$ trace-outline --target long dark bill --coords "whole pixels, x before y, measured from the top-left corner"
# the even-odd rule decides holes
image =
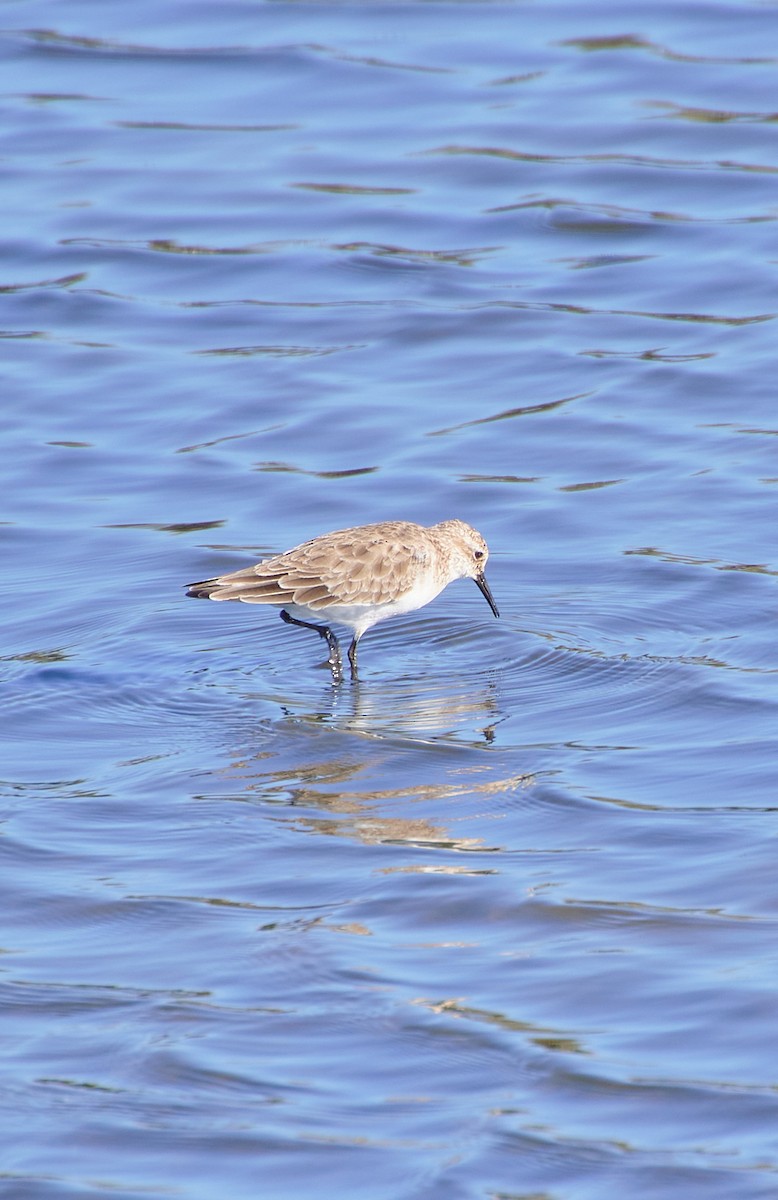
[[[476,583],[479,589],[486,599],[495,617],[499,618],[500,614],[485,578],[482,573],[474,577]]]

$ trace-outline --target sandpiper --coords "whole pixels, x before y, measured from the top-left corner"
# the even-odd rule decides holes
[[[474,580],[497,618],[500,614],[483,574],[489,551],[483,536],[461,520],[450,519],[428,527],[405,521],[387,521],[339,530],[319,536],[278,555],[226,575],[188,585],[188,596],[219,601],[231,600],[276,606],[285,622],[313,629],[327,642],[333,680],[342,682],[343,672],[339,646],[329,624],[344,625],[354,633],[348,651],[352,679],[357,679],[357,642],[368,629],[385,619],[426,606],[453,580],[468,577]]]

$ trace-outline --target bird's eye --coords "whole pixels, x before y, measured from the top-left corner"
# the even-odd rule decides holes
[[[483,559],[484,555],[484,550],[474,550],[474,557],[477,561]]]

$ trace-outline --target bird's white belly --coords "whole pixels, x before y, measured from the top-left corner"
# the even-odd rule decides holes
[[[290,616],[296,619],[322,625],[339,624],[348,627],[360,636],[369,628],[389,618],[416,610],[431,602],[444,588],[438,580],[427,579],[417,583],[415,587],[392,601],[374,604],[336,604],[320,607],[312,607],[291,603],[282,605]]]

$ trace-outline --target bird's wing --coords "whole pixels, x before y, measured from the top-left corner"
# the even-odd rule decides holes
[[[405,522],[394,522],[355,530],[343,530],[314,539],[287,552],[238,571],[193,586],[190,593],[218,600],[239,600],[250,603],[290,604],[297,603],[323,610],[333,605],[390,603],[411,589],[420,570],[430,561],[431,549],[419,536],[419,526],[412,526],[414,537],[407,536]]]

